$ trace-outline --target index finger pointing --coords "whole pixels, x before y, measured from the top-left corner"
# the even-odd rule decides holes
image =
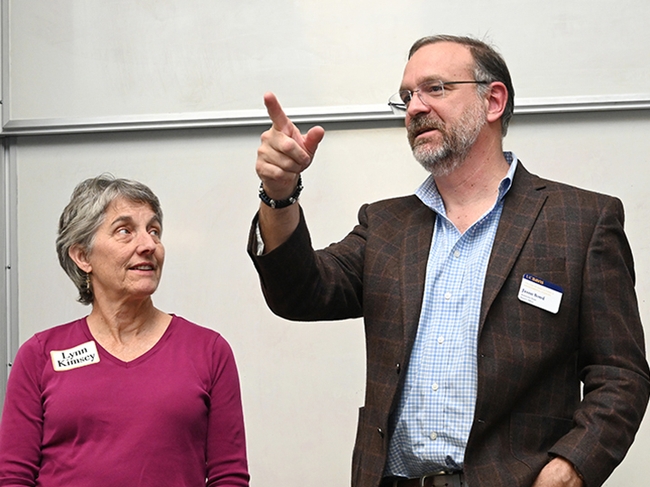
[[[269,92],[264,95],[264,103],[274,128],[279,131],[288,135],[292,135],[291,128],[293,124],[283,111],[282,107],[274,94]]]

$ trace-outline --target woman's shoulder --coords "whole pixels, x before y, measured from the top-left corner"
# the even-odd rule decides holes
[[[184,339],[194,342],[200,342],[214,344],[219,344],[222,346],[228,346],[226,339],[222,335],[221,333],[212,328],[202,325],[200,325],[185,318],[171,313],[172,319],[170,324],[173,333],[176,337],[175,340]]]
[[[20,346],[16,356],[16,361],[30,363],[34,365],[49,360],[51,351],[64,350],[68,350],[83,344],[90,340],[87,333],[87,328],[85,318],[81,318],[71,322],[55,326],[36,333]]]
[[[217,358],[217,361],[228,360],[233,357],[233,351],[230,345],[224,337],[217,331],[202,325],[197,324],[182,317],[172,314],[172,320],[170,324],[170,328],[169,341],[173,343],[173,347],[184,351],[195,358],[202,357],[204,358],[209,357]]]
[[[78,345],[84,341],[89,339],[85,317],[67,323],[58,325],[36,333],[32,337],[26,341],[24,345],[32,344],[39,344],[43,347],[48,348],[65,347],[69,348],[73,346]],[[75,343],[81,341],[80,343]]]

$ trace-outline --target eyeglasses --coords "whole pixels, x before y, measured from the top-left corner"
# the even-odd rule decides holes
[[[428,106],[431,101],[444,97],[444,87],[448,85],[461,84],[489,84],[489,81],[452,81],[446,82],[439,80],[433,80],[424,82],[417,86],[415,90],[401,90],[390,97],[388,104],[395,114],[403,114],[407,109],[414,95],[417,94],[420,100],[424,105]]]

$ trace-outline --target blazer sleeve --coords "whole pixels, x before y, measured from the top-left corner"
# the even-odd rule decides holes
[[[579,320],[580,343],[578,361],[578,369],[584,385],[583,398],[574,415],[574,427],[554,445],[550,453],[569,459],[584,477],[587,486],[601,485],[623,458],[630,446],[643,417],[650,393],[650,374],[645,356],[643,328],[640,320],[634,287],[635,283],[632,254],[623,230],[623,207],[618,199],[609,197],[590,238],[584,263]]]
[[[367,228],[365,217],[364,206],[359,213],[360,223],[341,241],[322,250],[314,251],[302,209],[298,227],[286,242],[267,254],[261,256],[255,255],[256,241],[257,215],[253,221],[248,244],[248,252],[258,272],[263,293],[270,309],[276,314],[286,319],[304,321],[337,320],[362,317],[363,275],[363,265]]]

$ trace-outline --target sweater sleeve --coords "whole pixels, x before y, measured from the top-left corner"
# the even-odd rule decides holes
[[[208,425],[207,452],[207,487],[219,487],[247,487],[249,483],[249,477],[247,465],[245,436],[241,396],[238,374],[233,353],[226,340],[219,336],[215,342],[213,352],[213,381],[211,385]]]
[[[46,358],[37,337],[33,337],[19,349],[9,376],[0,430],[0,486],[34,486],[40,468],[43,425],[43,410],[41,396],[41,377]]]

